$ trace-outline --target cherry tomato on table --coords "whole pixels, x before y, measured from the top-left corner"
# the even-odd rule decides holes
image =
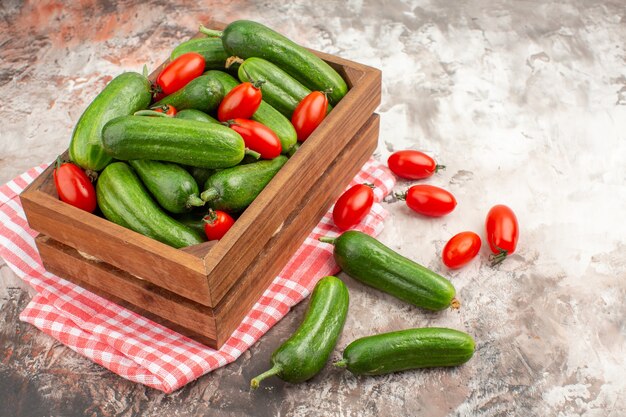
[[[204,73],[205,64],[205,60],[203,56],[194,52],[189,52],[178,57],[169,63],[161,72],[157,78],[156,83],[165,96],[169,95],[181,89],[191,81]]]
[[[224,98],[217,109],[218,120],[222,122],[237,118],[248,119],[252,117],[260,105],[262,100],[262,93],[259,87],[264,81],[256,81],[255,83],[247,82],[243,82],[232,89]]]
[[[93,212],[96,208],[97,202],[95,189],[86,173],[79,167],[72,163],[61,163],[59,159],[53,173],[53,177],[59,198],[64,202],[88,212]]]
[[[443,263],[448,267],[452,269],[460,268],[470,262],[479,252],[481,245],[481,238],[475,233],[470,231],[466,231],[457,234],[448,241],[443,250],[442,257]]]
[[[514,252],[518,243],[519,233],[519,225],[515,214],[509,206],[501,205],[496,205],[490,209],[487,215],[486,222],[486,231],[488,243],[493,254],[491,257],[492,265],[495,265],[503,261],[506,257]]]
[[[374,201],[374,194],[372,189],[373,185],[363,184],[357,184],[346,191],[341,195],[335,204],[333,211],[333,219],[335,224],[342,230],[346,230],[360,222],[370,211]]]
[[[445,166],[436,164],[435,160],[429,156],[419,151],[413,150],[401,150],[390,155],[388,159],[388,166],[394,174],[404,179],[415,180],[427,178],[431,176],[440,169],[444,169]]]
[[[233,225],[235,221],[230,215],[222,211],[210,209],[207,215],[202,219],[205,223],[204,230],[208,240],[220,240]]]
[[[282,151],[282,146],[279,138],[271,129],[264,125],[253,120],[235,118],[237,119],[227,121],[228,126],[241,135],[247,148],[259,153],[263,159],[272,159],[278,157]]]
[[[425,216],[438,217],[446,215],[453,211],[457,204],[456,200],[452,194],[446,190],[432,185],[414,185],[408,189],[404,194],[396,194],[397,199],[405,200],[408,207],[414,211]]]
[[[291,121],[296,131],[298,141],[302,142],[306,140],[310,135],[321,123],[326,116],[328,105],[328,100],[325,92],[313,91],[300,101],[293,113]]]

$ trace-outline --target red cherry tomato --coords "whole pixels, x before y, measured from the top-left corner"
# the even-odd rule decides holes
[[[93,212],[96,208],[97,202],[95,189],[89,178],[81,168],[72,163],[65,163],[61,164],[59,162],[53,172],[53,177],[59,198],[64,202],[88,212]]]
[[[191,81],[204,73],[205,64],[205,60],[203,56],[194,52],[190,52],[179,56],[168,64],[160,73],[156,81],[157,85],[165,95],[169,95],[181,89]]]
[[[328,102],[327,95],[319,91],[314,91],[309,94],[303,99],[299,103],[294,111],[291,121],[297,133],[298,142],[304,142],[310,135],[321,123],[325,117],[327,112]]]
[[[333,211],[333,219],[335,224],[342,230],[346,230],[359,223],[370,211],[374,201],[374,194],[371,186],[364,184],[357,184],[346,191],[341,195],[335,204]]]
[[[443,263],[448,267],[452,269],[460,268],[470,262],[479,252],[481,245],[481,238],[475,233],[470,231],[466,231],[457,234],[448,241],[443,250],[442,257]]]
[[[177,111],[175,107],[170,105],[165,104],[165,105],[158,107],[154,108],[153,110],[159,113],[164,113],[167,115],[172,117],[176,115]]]
[[[205,223],[204,228],[208,240],[220,240],[234,224],[234,219],[227,213],[222,211],[210,209],[208,214],[203,219]]]
[[[502,205],[496,205],[489,210],[486,220],[486,231],[488,243],[493,254],[491,258],[493,265],[500,263],[509,255],[515,252],[519,236],[519,225],[515,214],[508,206]]]
[[[282,151],[282,146],[279,138],[270,128],[258,122],[252,120],[236,118],[229,123],[230,128],[234,130],[241,135],[244,140],[246,147],[261,154],[261,158],[266,159],[272,159],[278,157]]]
[[[224,98],[220,104],[217,112],[218,120],[224,122],[233,119],[239,118],[246,119],[250,119],[257,110],[262,100],[262,93],[257,84],[247,82],[243,82],[231,90]]]
[[[392,153],[388,159],[388,166],[394,174],[402,178],[412,180],[424,179],[429,177],[439,170],[446,167],[442,165],[437,165],[433,158],[421,152],[414,150],[402,150]]]
[[[438,217],[446,215],[453,211],[457,203],[455,198],[450,192],[438,187],[430,185],[414,185],[404,194],[395,195],[400,199],[405,199],[408,207],[420,214],[427,216]]]

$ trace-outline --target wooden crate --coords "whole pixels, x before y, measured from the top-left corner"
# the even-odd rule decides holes
[[[326,54],[313,51],[340,72],[350,87],[350,91],[247,209],[219,242],[208,242],[181,249],[176,249],[62,202],[58,199],[52,178],[52,166],[45,170],[20,196],[30,227],[41,233],[36,240],[45,267],[52,272],[214,348],[218,348],[224,343],[351,179],[376,148],[380,120],[373,112],[380,102],[381,75],[379,70]]]

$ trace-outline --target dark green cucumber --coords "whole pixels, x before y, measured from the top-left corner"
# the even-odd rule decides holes
[[[204,112],[210,112],[216,109],[224,96],[224,91],[220,83],[216,80],[209,76],[204,75],[194,79],[181,89],[167,96],[151,107],[156,107],[164,105],[170,105],[175,107],[177,111],[187,109],[193,109],[200,110]]]
[[[83,168],[95,171],[101,170],[112,161],[112,157],[107,154],[102,146],[102,129],[107,122],[117,117],[132,114],[137,111],[147,108],[151,100],[151,85],[147,78],[140,74],[132,72],[126,72],[113,79],[91,103],[83,113],[75,126],[69,148],[69,156],[72,161]]]
[[[260,58],[248,58],[239,66],[238,75],[240,80],[250,82],[258,80],[262,80],[266,81],[260,86],[264,100],[290,120],[295,109],[301,100],[311,93],[309,89],[297,81],[279,67],[270,62]]]
[[[180,44],[171,52],[170,60],[172,61],[181,55],[186,53],[193,52],[197,53],[203,56],[205,60],[205,70],[214,69],[225,69],[225,62],[228,57],[224,49],[222,41],[219,37],[205,37],[201,38],[191,39]]]
[[[203,219],[207,212],[204,212],[199,214],[195,212],[185,213],[173,216],[174,219],[184,225],[189,227],[195,231],[202,237],[204,241],[208,240],[205,233],[204,228],[205,223]]]
[[[130,160],[128,162],[139,176],[143,183],[157,201],[163,208],[172,213],[182,213],[190,211],[195,207],[199,207],[204,205],[204,201],[199,198],[199,187],[192,175],[183,168],[178,165],[166,162],[147,160]]]
[[[375,335],[355,340],[347,346],[343,353],[343,359],[335,363],[335,366],[344,367],[354,374],[365,375],[378,375],[411,369],[434,367],[447,367],[460,365],[468,361],[473,355],[475,347],[475,343],[472,337],[466,333],[451,329],[443,328],[417,328]]]
[[[319,373],[326,363],[335,346],[344,325],[349,305],[349,295],[347,287],[341,280],[333,276],[328,276],[321,279],[315,287],[306,313],[303,322],[293,335],[274,352],[271,359],[272,368],[251,380],[251,388],[256,389],[261,381],[268,377],[275,375],[290,383],[299,383],[307,380]]]
[[[181,119],[201,121],[206,122],[219,124],[219,121],[207,114],[199,110],[193,109],[183,109],[185,110],[178,111],[175,117]]]
[[[301,83],[311,90],[325,91],[332,88],[332,92],[328,96],[330,103],[334,105],[347,93],[348,89],[346,82],[332,67],[308,50],[269,28],[259,23],[245,20],[241,20],[230,23],[223,32],[207,30],[201,27],[201,31],[209,35],[221,36],[226,53],[246,59],[252,57],[260,57],[272,62],[281,68]]]
[[[205,184],[204,191],[201,195],[201,198],[206,201],[211,208],[228,212],[234,213],[242,211],[257,197],[280,169],[287,162],[288,158],[282,155],[272,160],[267,160],[234,167],[222,170],[209,177]]]
[[[270,128],[280,138],[282,149],[282,153],[285,154],[297,143],[297,135],[295,130],[289,119],[265,101],[262,101],[259,107],[252,117],[252,119]],[[229,74],[221,71],[210,71],[206,74],[211,74],[222,83],[225,95],[236,86],[239,84],[239,81]]]
[[[122,160],[145,159],[174,162],[181,164],[206,168],[224,168],[236,165],[243,159],[245,151],[245,144],[241,136],[233,130],[223,125],[183,119],[154,117],[132,116],[125,116],[113,120],[106,124],[103,130],[103,145],[105,149],[112,157]]]
[[[416,306],[435,311],[441,310],[451,306],[458,307],[458,302],[455,298],[455,289],[449,281],[435,272],[416,263],[392,250],[367,234],[357,231],[348,231],[336,238],[320,238],[320,241],[334,244],[334,258],[338,265],[345,273],[367,285],[371,286]]]
[[[171,218],[156,204],[131,167],[123,162],[114,162],[106,167],[99,177],[96,186],[97,198],[100,209],[106,218],[113,222],[176,248],[193,245],[203,242],[201,236],[195,231]]]

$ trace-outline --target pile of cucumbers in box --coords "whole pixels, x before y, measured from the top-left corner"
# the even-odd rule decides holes
[[[221,238],[234,223],[234,217],[249,205],[326,116],[349,89],[340,75],[317,56],[263,25],[249,21],[235,21],[222,32],[200,27],[206,37],[192,39],[177,46],[153,86],[145,74],[125,73],[112,80],[84,112],[75,129],[69,151],[72,163],[59,164],[53,173],[60,199],[92,213],[98,207],[106,219],[177,248]],[[434,311],[460,306],[453,286],[447,279],[391,250],[371,236],[351,229],[367,215],[374,201],[371,187],[360,184],[345,192],[334,207],[333,220],[343,232],[338,238],[321,237],[320,241],[334,245],[334,258],[341,269],[352,278],[418,307]],[[464,332],[443,328],[420,328],[368,336],[349,343],[336,365],[357,374],[375,375],[415,368],[461,365],[474,354],[474,339]],[[273,353],[271,369],[252,379],[251,386],[255,389],[263,379],[275,375],[292,384],[310,379],[324,367],[338,340],[348,312],[349,295],[346,285],[333,275],[320,279],[313,292],[305,318],[296,332]],[[403,170],[419,170],[417,178],[425,178],[441,167],[429,159],[424,173],[423,154],[404,155]],[[83,169],[98,175],[95,189]],[[457,203],[452,204],[444,213],[418,212],[434,216],[446,215]]]
[[[76,181],[65,178],[82,174],[80,170],[57,166],[56,185],[62,200],[93,212],[98,206],[103,216],[111,221],[174,247],[179,248],[221,238],[234,222],[234,218],[251,203],[339,100],[347,93],[348,87],[340,75],[325,62],[309,51],[261,24],[250,21],[235,21],[220,32],[202,27],[205,37],[192,39],[177,46],[153,85],[143,73],[127,72],[115,77],[87,108],[76,125],[69,149],[70,161],[98,177],[93,192],[85,178],[80,181],[84,189],[72,194]]]

